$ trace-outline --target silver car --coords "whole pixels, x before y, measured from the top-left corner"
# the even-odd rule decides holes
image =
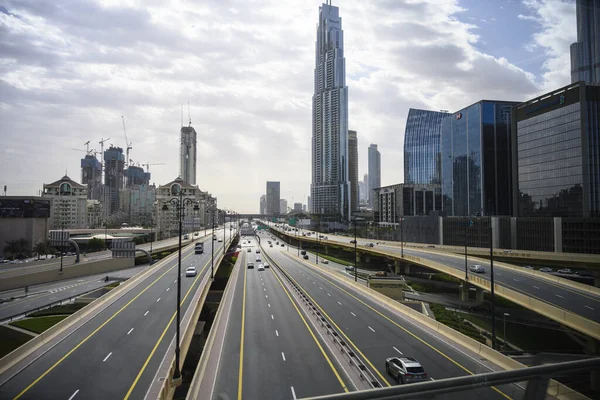
[[[416,359],[408,357],[394,357],[386,359],[386,371],[396,379],[398,383],[403,383],[401,384],[429,381],[427,374],[422,366]]]
[[[485,269],[483,266],[479,265],[471,265],[469,268],[469,269],[471,272],[480,273],[485,273]]]

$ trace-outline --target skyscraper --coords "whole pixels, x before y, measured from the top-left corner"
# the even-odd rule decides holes
[[[180,165],[180,177],[186,182],[192,185],[196,185],[197,148],[197,134],[195,130],[191,125],[191,121],[188,127],[182,126],[181,130]]]
[[[381,156],[376,144],[370,144],[368,151],[368,163],[369,199],[369,205],[373,208],[374,202],[373,189],[381,187]]]
[[[350,212],[348,153],[348,91],[345,82],[345,66],[342,24],[338,7],[323,3],[319,8],[319,22],[317,28],[316,55],[314,77],[314,94],[312,100],[312,182],[311,187],[312,213],[335,215],[341,220],[348,220]]]
[[[573,43],[570,48],[571,56],[571,77],[572,83],[583,81],[587,83],[600,83],[600,2],[597,0],[576,0],[576,7],[577,29],[577,42]]]
[[[120,206],[119,190],[123,188],[124,178],[124,169],[125,159],[122,148],[118,147],[114,147],[112,146],[104,152],[105,168],[105,196],[103,200],[105,201],[104,207],[109,215],[119,210]]]
[[[280,214],[280,182],[271,181],[267,181],[266,186],[266,214],[275,216]]]
[[[405,129],[404,154],[404,184],[441,184],[441,157],[440,148],[442,120],[450,115],[449,113],[423,110],[410,108]]]
[[[102,165],[95,155],[89,154],[81,160],[82,184],[87,185],[88,187],[87,194],[89,200],[99,200],[101,197],[102,175]]]
[[[266,214],[266,203],[267,205],[266,195],[262,195],[260,198],[260,205],[259,207],[261,216]]]
[[[358,148],[357,135],[356,131],[350,130],[348,132],[349,165],[350,191],[350,197],[351,211],[357,211],[359,208],[359,197],[358,174]]]
[[[369,201],[369,184],[368,173],[365,173],[363,177],[363,201],[367,204]]]
[[[279,210],[281,214],[287,214],[288,210],[288,204],[286,199],[280,199],[280,203]]]

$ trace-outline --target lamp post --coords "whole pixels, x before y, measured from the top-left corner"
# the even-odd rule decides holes
[[[317,233],[317,239],[316,256],[316,264],[318,264],[319,253],[319,249],[320,233],[321,235],[320,228],[320,220],[319,218],[319,223]]]
[[[503,350],[506,351],[507,344],[506,327],[506,317],[509,316],[510,316],[510,314],[505,312],[504,314],[503,312],[504,320],[504,337],[503,346]]]
[[[163,204],[162,210],[167,212],[168,208],[167,203],[170,203],[176,208],[179,225],[179,229],[178,264],[177,291],[176,320],[177,318],[176,327],[176,347],[175,351],[176,359],[174,378],[175,381],[181,381],[180,360],[180,321],[181,285],[181,259],[183,219],[185,205],[189,205],[194,204],[194,211],[199,211],[198,203],[190,198],[183,198],[183,192],[180,188],[178,197],[174,197]]]
[[[404,246],[403,231],[403,223],[404,217],[400,217],[401,235],[401,257],[404,257],[403,250]]]
[[[468,280],[468,269],[467,250],[467,245],[468,229],[472,223],[472,222],[468,216],[467,220],[464,224],[464,240],[465,268],[465,280]]]
[[[63,262],[64,244],[64,221],[61,225],[61,241],[62,247],[60,252],[61,256],[60,267],[60,271],[62,274],[63,270]]]
[[[491,320],[492,326],[492,349],[494,349],[496,340],[495,321],[495,296],[494,269],[493,246],[493,237],[492,220],[492,216],[490,213],[489,217],[490,231],[490,272],[491,276],[490,280],[491,288],[491,304],[492,322]]]

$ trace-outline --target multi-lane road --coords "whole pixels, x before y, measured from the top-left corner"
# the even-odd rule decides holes
[[[31,363],[17,371],[10,369],[0,377],[0,399],[95,399],[122,398],[143,399],[154,377],[158,366],[175,332],[174,324],[177,293],[177,257],[165,261],[160,261],[159,268],[136,286],[61,341],[57,340],[55,344]],[[192,247],[182,251],[182,313],[186,313],[191,300],[206,273],[210,273],[211,251],[206,251],[201,255],[195,255]],[[185,278],[185,268],[192,265],[196,266],[199,272],[195,277]],[[215,243],[215,255],[221,251],[223,243]],[[209,249],[210,239],[205,241],[205,247]]]
[[[489,372],[489,366],[481,362],[479,358],[363,294],[325,274],[280,246],[269,247],[266,243],[269,235],[261,233],[263,261],[271,262],[271,268],[260,271],[256,268],[256,242],[249,253],[244,247],[242,267],[233,279],[237,281],[216,380],[212,398],[218,399],[247,398],[296,398],[355,390],[354,382],[347,373],[352,367],[331,349],[288,288],[284,272],[299,286],[335,327],[352,349],[369,368],[382,387],[397,384],[386,371],[385,360],[390,357],[414,357],[419,360],[432,380]],[[510,398],[522,396],[522,390],[513,384],[494,388],[482,388],[452,395],[446,398]],[[246,268],[248,260],[254,262],[255,269]]]
[[[501,285],[555,306],[572,312],[590,320],[600,323],[600,296],[584,292],[575,288],[550,281],[530,274],[525,271],[521,272],[513,268],[509,268],[494,264],[494,277],[496,285]],[[437,251],[433,249],[417,249],[404,247],[404,254],[418,257],[452,267],[462,272],[465,270],[464,256]],[[400,256],[401,250],[397,245],[377,244],[372,248],[365,246],[373,241],[359,238],[356,243],[362,249],[375,251],[379,250],[389,252]],[[477,275],[489,281],[491,277],[490,263],[481,259],[475,259],[467,257],[467,266],[478,264],[485,268],[485,272]],[[327,241],[337,242],[350,246],[352,238],[342,236],[328,235]],[[307,232],[299,229],[299,234]]]

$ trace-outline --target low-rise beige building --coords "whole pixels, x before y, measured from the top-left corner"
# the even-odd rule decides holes
[[[87,186],[77,183],[65,175],[64,177],[59,180],[52,183],[43,185],[42,198],[51,200],[50,219],[49,230],[65,228],[86,228],[88,223],[87,214]]]

